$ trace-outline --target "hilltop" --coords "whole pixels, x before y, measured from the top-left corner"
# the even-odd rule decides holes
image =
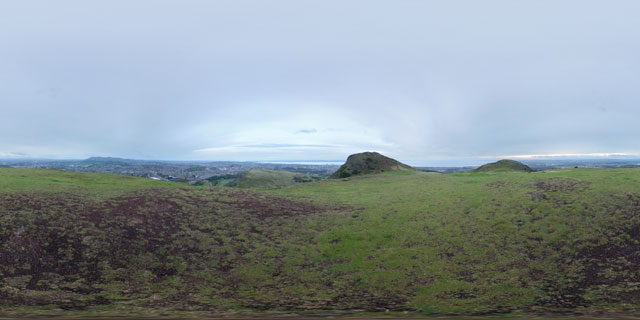
[[[227,184],[226,186],[242,188],[274,188],[291,186],[297,183],[310,182],[314,180],[308,175],[285,171],[279,170],[271,170],[254,168],[244,172],[235,180]]]
[[[505,159],[495,162],[486,164],[479,167],[473,170],[472,172],[532,172],[535,171],[528,166],[521,163],[517,161]]]
[[[209,312],[246,312],[351,310],[413,312],[428,314],[476,314],[522,312],[574,311],[589,315],[601,311],[624,311],[639,305],[640,245],[640,169],[573,169],[534,173],[516,172],[488,174],[458,173],[448,175],[405,170],[402,175],[387,171],[345,183],[335,178],[258,191],[224,187],[199,187],[127,176],[34,169],[0,169],[0,312],[9,308],[56,313],[55,309],[75,310],[65,315],[108,310],[181,310]]]
[[[384,156],[377,152],[365,152],[361,153],[353,154],[349,156],[344,164],[334,173],[329,178],[346,178],[355,175],[365,174],[380,173],[387,171],[401,170],[404,171],[415,171],[415,169],[394,159]]]

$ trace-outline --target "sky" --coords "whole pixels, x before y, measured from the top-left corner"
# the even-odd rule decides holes
[[[640,153],[640,0],[503,0],[414,0],[251,0],[76,0],[4,0],[0,2],[0,158],[80,158],[96,156],[176,160],[337,160],[356,152],[377,151],[401,160],[462,164],[466,159],[525,158],[555,155],[582,157],[632,157]]]

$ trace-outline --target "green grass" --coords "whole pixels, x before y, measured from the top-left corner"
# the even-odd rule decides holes
[[[270,170],[254,168],[243,173],[240,177],[229,183],[226,183],[230,186],[241,188],[279,188],[292,186],[302,181],[308,182],[312,181],[311,177],[301,174],[292,172],[277,170]]]
[[[152,188],[170,188],[183,187],[183,185],[168,182],[156,181],[150,179],[103,173],[83,173],[49,169],[32,169],[0,168],[0,193],[27,192],[63,192],[82,193],[105,196],[120,194],[136,190]]]
[[[15,231],[30,235],[33,252],[47,253],[47,247],[38,243],[59,243],[62,230],[69,244],[54,249],[62,254],[59,259],[76,259],[91,267],[91,273],[81,268],[69,273],[55,264],[49,265],[43,289],[52,295],[44,300],[37,289],[23,290],[22,302],[43,301],[70,306],[59,301],[73,300],[76,305],[90,305],[107,298],[110,307],[168,306],[190,310],[393,310],[415,310],[428,314],[469,314],[579,310],[623,310],[640,306],[640,169],[574,169],[529,173],[469,173],[447,174],[401,171],[308,183],[260,192],[218,187],[195,187],[113,175],[72,173],[50,170],[0,169],[0,193],[6,200],[0,221],[1,253],[13,253],[16,259],[26,259],[31,251],[15,252]],[[15,292],[26,285],[31,268],[4,265],[0,293]],[[65,191],[68,207],[45,195]],[[81,198],[87,194],[102,195],[98,204],[88,205]],[[120,243],[129,243],[121,255],[101,248],[119,248]],[[29,205],[21,210],[6,209],[20,200]],[[85,279],[82,286],[92,293],[78,294],[77,279]],[[75,251],[74,240],[84,244],[90,249]],[[91,265],[92,256],[104,257],[99,265]],[[37,204],[51,202],[51,206],[39,209]],[[102,212],[98,217],[87,213]]]
[[[639,222],[637,201],[640,188],[640,170],[629,169],[609,170],[578,169],[535,173],[466,173],[445,175],[432,173],[399,174],[393,173],[355,178],[350,181],[329,180],[273,192],[279,195],[342,203],[365,209],[352,218],[319,235],[316,247],[308,251],[316,253],[314,259],[336,262],[331,269],[335,277],[344,281],[344,290],[357,284],[379,295],[407,297],[412,305],[426,312],[441,313],[475,312],[509,310],[546,302],[562,308],[604,302],[617,295],[619,300],[635,292],[634,276],[621,281],[621,275],[639,271],[637,267],[615,269],[594,265],[615,263],[599,256],[580,256],[583,251],[610,250],[613,256],[638,244],[638,235],[633,233]],[[630,264],[636,256],[630,254],[615,258]],[[594,276],[600,287],[583,288],[589,281]],[[584,273],[586,267],[597,269],[598,275]],[[606,272],[619,273],[606,279]]]

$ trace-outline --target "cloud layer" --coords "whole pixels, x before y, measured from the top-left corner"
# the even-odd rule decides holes
[[[640,153],[640,115],[640,26],[638,1],[445,1],[203,1],[79,1],[24,1],[0,2],[0,122],[0,157],[79,157],[99,155],[162,159],[258,160],[341,159],[354,151],[377,150],[405,160],[452,159],[504,155]]]

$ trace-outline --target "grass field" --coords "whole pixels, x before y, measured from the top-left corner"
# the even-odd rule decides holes
[[[97,308],[168,308],[174,310],[349,310],[409,312],[428,314],[482,314],[519,312],[578,311],[585,312],[634,310],[640,303],[640,169],[576,169],[529,173],[479,173],[443,174],[404,171],[301,184],[283,189],[253,191],[219,187],[195,187],[113,175],[72,173],[49,170],[0,169],[0,267],[1,285],[0,296],[7,306],[55,306],[76,311]]]
[[[239,178],[227,184],[230,186],[241,188],[275,188],[288,187],[303,182],[311,182],[312,178],[307,175],[292,172],[277,170],[270,170],[254,168],[241,174]]]
[[[521,306],[544,305],[560,308],[574,308],[599,303],[606,304],[612,301],[637,303],[638,250],[640,170],[601,170],[579,169],[536,173],[472,173],[446,175],[431,173],[413,174],[402,172],[356,178],[350,181],[330,180],[276,192],[281,195],[336,201],[364,209],[346,222],[320,235],[318,243],[308,252],[317,252],[317,258],[338,262],[331,267],[337,279],[344,278],[345,289],[359,285],[380,299],[395,297],[424,312],[481,312],[485,310],[504,310]]]
[[[98,173],[83,173],[49,169],[26,169],[0,168],[0,193],[33,192],[43,193],[62,192],[79,193],[96,196],[107,197],[141,189],[156,188],[172,188],[183,187],[183,185],[128,176]]]

